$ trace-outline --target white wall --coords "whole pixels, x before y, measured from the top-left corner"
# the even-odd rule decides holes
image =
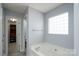
[[[79,4],[77,3],[75,3],[74,6],[74,43],[75,55],[78,56],[79,56]]]
[[[23,40],[23,42],[24,44],[22,45],[23,51],[27,51],[25,49],[26,44],[25,46],[25,41],[27,40],[27,19],[25,18],[24,20],[23,18],[23,22],[22,27],[23,25],[22,30],[23,38],[22,36]]]
[[[22,49],[22,38],[21,25],[21,20],[23,19],[18,19],[17,17],[16,28],[16,39],[17,47],[17,51],[20,51],[21,53]]]
[[[29,36],[30,44],[33,45],[31,44],[36,44],[42,42],[43,40],[43,14],[40,12],[32,8],[29,8]]]
[[[0,3],[0,56],[2,56],[2,36],[3,38],[2,31],[2,20],[3,12],[2,14],[3,10],[2,12],[2,7]]]
[[[27,38],[27,20],[25,18],[23,21],[23,35],[26,40]]]
[[[4,8],[3,10],[3,27],[2,25],[3,29],[3,39],[2,43],[3,49],[3,56],[6,52],[6,48],[5,43],[6,45],[5,38],[5,24],[6,24],[4,19],[5,17]]]
[[[43,30],[44,29],[43,24],[44,24],[43,21],[43,14],[40,12],[30,7],[28,8],[28,12],[26,16],[27,18],[27,52],[26,50],[27,55],[32,55],[30,54],[31,52],[30,48],[31,50],[31,45],[36,44],[42,42],[43,42],[43,36],[44,38],[43,33],[44,33]]]
[[[65,4],[58,6],[58,7],[53,10],[52,10],[45,14],[44,24],[45,26],[44,25],[45,28],[44,33],[45,37],[45,41],[50,43],[62,46],[67,48],[72,49],[74,48],[74,19],[73,8],[73,4]],[[63,12],[68,12],[69,14],[69,34],[67,35],[60,35],[56,34],[58,35],[55,34],[51,34],[53,35],[48,34],[48,18],[58,15],[62,13],[65,13]]]

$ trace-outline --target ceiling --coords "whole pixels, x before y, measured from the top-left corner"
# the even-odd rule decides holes
[[[13,11],[15,11],[20,13],[24,13],[24,12],[27,7],[28,6],[29,6],[41,12],[45,13],[51,10],[52,9],[53,9],[57,7],[63,3],[6,3],[2,5],[4,6],[3,7]]]

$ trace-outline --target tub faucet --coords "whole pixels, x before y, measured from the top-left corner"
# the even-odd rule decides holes
[[[57,51],[57,49],[54,49],[54,51]]]

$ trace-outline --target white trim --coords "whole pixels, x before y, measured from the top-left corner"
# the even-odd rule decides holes
[[[6,57],[8,54],[8,17],[6,15],[6,21],[5,19],[6,26],[5,24],[6,30],[6,36],[5,34],[6,40]]]

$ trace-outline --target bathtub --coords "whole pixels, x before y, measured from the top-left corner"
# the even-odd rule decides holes
[[[73,56],[74,54],[72,49],[63,48],[63,47],[57,45],[46,43],[39,43],[41,44],[32,45],[31,48],[31,56]]]

